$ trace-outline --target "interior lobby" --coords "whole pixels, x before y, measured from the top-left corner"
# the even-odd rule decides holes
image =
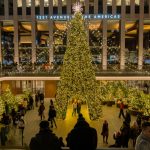
[[[74,12],[72,8],[75,2],[79,2],[82,6],[82,11],[87,37],[88,44],[92,58],[92,65],[94,69],[97,82],[98,82],[100,87],[105,86],[111,91],[112,90],[114,95],[104,95],[115,99],[115,103],[112,107],[105,105],[102,106],[103,115],[99,120],[93,121],[89,118],[87,106],[83,104],[81,111],[86,119],[92,127],[96,128],[98,135],[98,148],[105,147],[105,148],[114,143],[113,133],[119,130],[122,124],[123,118],[118,118],[119,110],[117,106],[118,102],[122,95],[119,95],[119,87],[126,90],[128,86],[129,89],[134,88],[139,91],[143,92],[139,94],[142,98],[144,92],[144,101],[150,94],[150,0],[0,0],[0,98],[9,86],[9,88],[13,95],[22,95],[27,90],[31,92],[34,98],[35,94],[39,91],[43,92],[45,97],[45,108],[46,106],[45,118],[47,119],[48,115],[49,101],[51,99],[55,100],[62,70],[65,52],[67,51],[68,39],[70,33],[69,29],[70,21],[73,17]],[[38,132],[40,119],[38,115],[38,109],[36,106],[33,110],[29,110],[25,116],[26,126],[24,134],[24,143],[29,145],[30,139]],[[66,120],[57,119],[58,128],[53,128],[53,132],[63,138],[64,142],[68,133],[74,126],[77,120],[77,116],[72,117],[72,106],[70,102],[67,107]],[[104,120],[108,120],[110,129],[108,145],[102,141],[102,138],[100,134],[102,126]],[[15,143],[14,145],[21,146],[20,136],[18,130],[14,139]],[[150,113],[150,100],[149,100],[146,107],[140,110],[144,109],[148,110],[146,114],[144,114],[143,118]],[[131,104],[129,99],[124,96],[124,103]],[[132,122],[136,120],[137,115],[132,115],[131,120]],[[115,98],[115,90],[111,89],[116,87],[116,92],[119,96]],[[131,140],[129,143],[129,148],[133,148]],[[130,94],[134,91],[130,90]],[[0,107],[1,105],[1,97],[0,99]],[[116,85],[119,85],[117,89]]]

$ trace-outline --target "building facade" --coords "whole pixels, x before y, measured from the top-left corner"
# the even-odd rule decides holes
[[[135,69],[140,70],[149,68],[150,62],[150,0],[0,0],[0,58],[1,66],[9,66],[16,63],[23,66],[31,66],[31,64],[38,64],[49,63],[62,64],[63,56],[66,49],[68,32],[67,31],[68,22],[72,14],[73,14],[72,7],[75,2],[79,2],[82,4],[83,12],[85,16],[85,22],[87,29],[89,44],[93,58],[93,63],[103,70],[108,70],[115,67],[119,70],[130,69]]]
[[[144,71],[149,71],[150,67],[150,0],[0,0],[0,67],[2,72],[6,70],[6,73],[11,72],[27,72],[35,70],[38,71],[42,71],[47,69],[46,65],[53,62],[54,66],[57,66],[56,71],[60,67],[63,61],[63,57],[66,49],[67,43],[68,30],[67,29],[69,21],[74,13],[72,9],[75,2],[80,2],[82,5],[82,11],[85,21],[90,49],[92,54],[93,64],[96,68],[96,71],[108,70],[121,71],[119,70]],[[26,76],[26,78],[20,78],[18,77],[1,79],[0,85],[3,92],[9,84],[13,92],[17,94],[26,89],[29,88],[34,92],[40,89],[44,91],[46,97],[55,97],[57,85],[56,77],[55,79],[43,77],[38,79],[33,77],[31,78]],[[142,81],[147,79],[141,78]],[[139,84],[143,84],[143,82],[139,82]],[[139,78],[135,79],[139,80]]]

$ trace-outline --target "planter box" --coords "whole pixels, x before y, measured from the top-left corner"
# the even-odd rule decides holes
[[[150,116],[148,116],[142,115],[142,120],[149,121],[150,117]]]
[[[115,101],[107,101],[107,106],[111,106],[115,104]]]
[[[101,103],[102,105],[106,105],[108,103],[106,101],[102,101]]]
[[[130,114],[134,116],[141,115],[143,114],[143,112],[138,110],[135,110],[131,108],[129,108],[129,110]]]

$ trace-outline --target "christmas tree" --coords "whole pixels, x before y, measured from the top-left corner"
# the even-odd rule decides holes
[[[4,103],[1,97],[0,98],[0,115],[1,115],[5,112],[5,108]]]
[[[5,105],[5,109],[7,104],[9,111],[8,109],[9,113],[11,109],[15,107],[16,103],[15,105],[16,101],[15,103],[15,97],[12,93],[9,87],[10,86],[8,86],[2,95],[2,99]]]
[[[96,81],[95,73],[94,69],[92,65],[92,58],[87,39],[87,33],[85,29],[84,22],[85,24],[81,11],[76,11],[73,18],[70,22],[69,27],[69,35],[67,43],[67,48],[66,52],[64,56],[63,65],[61,74],[60,81],[58,85],[56,97],[56,105],[58,117],[64,119],[66,115],[66,113],[68,102],[73,100],[74,99],[78,99],[81,101],[86,101],[88,105],[89,115],[92,120],[98,119],[101,114],[101,106],[99,86],[97,82]]]

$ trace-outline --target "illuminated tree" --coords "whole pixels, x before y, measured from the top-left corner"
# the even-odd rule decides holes
[[[0,115],[2,115],[4,113],[5,109],[4,103],[1,97],[0,98]]]
[[[15,98],[10,89],[9,86],[8,86],[2,95],[2,99],[6,107],[7,104],[9,110],[10,112],[11,108],[13,108],[15,105]]]
[[[70,22],[69,27],[69,35],[67,43],[67,49],[65,54],[64,57],[62,70],[59,84],[58,85],[56,97],[56,101],[57,111],[58,117],[64,119],[66,115],[67,106],[69,101],[72,101],[74,98],[78,99],[82,101],[86,101],[88,105],[89,115],[92,120],[98,119],[101,114],[101,106],[99,86],[97,82],[96,81],[95,73],[94,69],[92,65],[92,58],[87,39],[87,33],[85,29],[83,16],[80,12],[76,12],[73,18]]]

